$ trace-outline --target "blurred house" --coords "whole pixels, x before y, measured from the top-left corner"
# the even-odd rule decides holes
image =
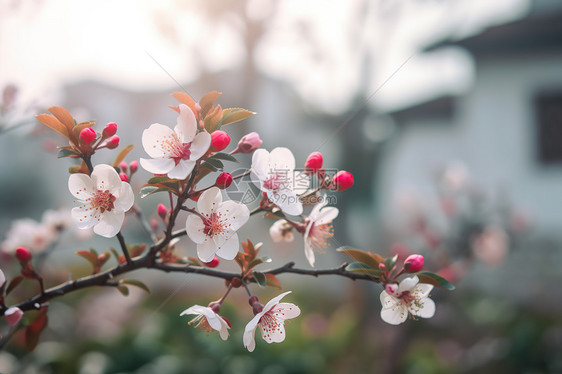
[[[432,177],[438,169],[454,162],[461,162],[470,171],[470,180],[494,197],[509,198],[517,208],[529,215],[542,228],[556,228],[562,221],[561,197],[562,193],[562,1],[535,1],[528,16],[514,22],[488,28],[480,34],[456,41],[447,40],[428,47],[426,52],[444,48],[463,48],[473,56],[475,71],[472,87],[463,95],[442,97],[390,113],[399,128],[389,145],[382,161],[381,192],[380,198],[385,212],[390,212],[397,193],[409,189],[417,191],[422,202],[435,196],[435,181]]]

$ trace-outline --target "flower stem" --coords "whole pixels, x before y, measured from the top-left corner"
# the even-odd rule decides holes
[[[124,239],[120,231],[116,235],[118,239],[122,250],[126,260],[127,264],[131,264],[132,262],[132,260],[129,253]]]

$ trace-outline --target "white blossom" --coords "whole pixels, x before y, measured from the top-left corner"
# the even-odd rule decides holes
[[[401,281],[396,290],[394,295],[389,294],[385,289],[380,294],[380,299],[382,304],[381,317],[384,321],[395,326],[402,323],[407,319],[409,313],[415,316],[425,318],[432,318],[435,312],[435,303],[429,298],[429,294],[433,287],[429,284],[419,283],[419,278],[416,276],[410,278],[406,278]],[[396,288],[384,287],[386,289],[395,290]]]
[[[180,316],[196,314],[196,317],[189,322],[189,325],[196,323],[194,327],[202,329],[208,333],[214,331],[219,332],[220,336],[223,340],[227,340],[228,336],[229,336],[228,329],[230,329],[230,324],[227,319],[214,312],[211,308],[198,305],[195,305],[181,312]]]

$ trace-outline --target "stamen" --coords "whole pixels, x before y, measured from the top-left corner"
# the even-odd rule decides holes
[[[320,253],[325,253],[324,249],[326,249],[329,245],[328,241],[333,237],[333,227],[331,223],[319,225],[312,223],[309,233],[308,239],[315,250]]]

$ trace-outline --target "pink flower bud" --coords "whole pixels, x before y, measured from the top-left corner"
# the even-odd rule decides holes
[[[128,178],[127,174],[123,173],[119,173],[119,175],[120,179],[124,182],[129,182],[129,178]]]
[[[208,267],[213,268],[218,266],[220,262],[219,258],[215,256],[212,260],[208,262],[204,262],[203,264]]]
[[[103,137],[106,138],[110,137],[116,134],[117,130],[117,126],[116,123],[112,122],[106,125],[103,130]]]
[[[4,314],[6,318],[8,323],[12,326],[14,326],[19,323],[23,315],[23,311],[20,308],[16,307],[12,307],[8,309],[7,309]]]
[[[128,165],[127,164],[125,161],[121,161],[123,162],[119,163],[119,167],[122,171],[123,172],[127,172]]]
[[[234,153],[250,153],[254,151],[262,145],[262,141],[259,136],[258,132],[251,132],[243,137],[239,142],[237,148]]]
[[[138,169],[138,161],[134,160],[135,161],[131,161],[129,165],[130,171],[131,174],[135,173]]]
[[[79,136],[81,140],[84,144],[89,145],[93,142],[94,142],[97,136],[96,132],[93,129],[89,128],[85,128],[80,132]]]
[[[407,272],[412,273],[418,272],[419,271],[423,268],[424,262],[424,257],[421,255],[413,254],[415,255],[411,255],[407,258],[406,259],[404,263],[404,268]]]
[[[323,162],[323,157],[321,153],[319,152],[312,152],[308,157],[305,163],[305,167],[307,175],[308,174],[315,174],[318,170],[322,168]]]
[[[210,149],[214,152],[218,152],[224,150],[229,144],[231,140],[230,136],[225,132],[220,130],[216,130],[218,131],[214,131],[211,135],[211,144]]]
[[[334,176],[333,180],[335,185],[335,189],[338,191],[342,191],[347,189],[351,187],[354,183],[354,179],[352,174],[346,171],[340,171]]]
[[[215,183],[218,188],[223,189],[228,188],[231,184],[233,180],[233,178],[231,174],[226,172],[222,172],[217,178]]]
[[[107,144],[107,148],[112,149],[117,148],[119,145],[120,138],[118,136],[114,136],[108,140]]]
[[[30,251],[27,248],[23,247],[18,247],[16,250],[16,257],[20,262],[21,263],[27,263],[32,260],[32,255]]]
[[[159,217],[163,220],[165,220],[167,216],[168,212],[168,208],[163,204],[159,204],[157,208],[157,213]]]
[[[390,283],[392,284],[386,284],[385,286],[385,290],[388,294],[392,295],[396,295],[396,294],[398,290],[398,285],[394,283]]]

